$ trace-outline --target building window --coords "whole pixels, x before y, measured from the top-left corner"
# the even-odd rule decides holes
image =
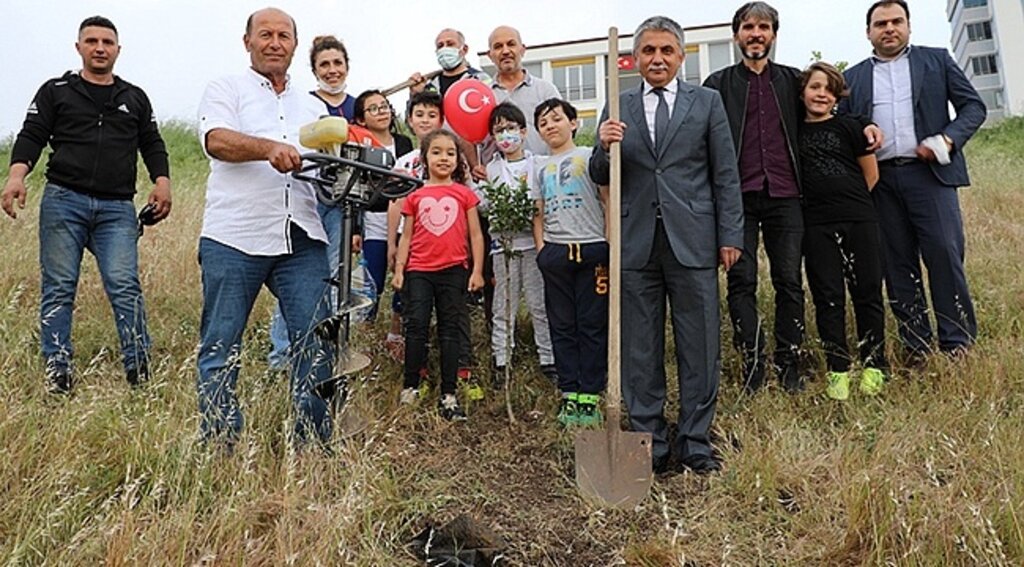
[[[968,40],[972,42],[979,41],[988,40],[993,39],[990,21],[985,21],[983,22],[971,23],[966,26],[967,28]]]
[[[988,5],[988,0],[964,0],[964,8],[970,8],[984,6]]]
[[[1003,108],[1003,94],[1001,89],[997,89],[993,90],[982,90],[978,92],[988,110],[998,110]]]
[[[542,63],[538,62],[532,63],[526,63],[522,65],[525,70],[532,76],[540,78],[542,75]]]
[[[721,42],[708,44],[709,56],[709,72],[713,73],[718,70],[728,66],[732,64],[732,44],[729,42]]]
[[[701,83],[700,70],[700,64],[699,51],[696,46],[692,46],[692,50],[688,45],[683,66],[683,80],[688,83],[699,85]]]
[[[970,58],[972,69],[975,76],[989,75],[996,74],[998,71],[996,63],[996,58],[994,54],[990,54]]]
[[[588,63],[568,62],[552,62],[552,81],[558,89],[563,98],[568,101],[591,100],[596,98],[596,76],[595,65],[590,58]]]

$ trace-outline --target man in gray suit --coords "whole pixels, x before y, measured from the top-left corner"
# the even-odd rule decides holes
[[[711,452],[709,432],[714,415],[720,372],[720,343],[718,263],[728,270],[740,256],[743,243],[743,211],[737,163],[725,110],[718,92],[682,82],[677,76],[684,58],[683,28],[667,17],[654,16],[641,23],[634,35],[634,52],[643,80],[640,86],[622,93],[619,100],[623,121],[608,121],[606,109],[599,130],[600,143],[590,161],[590,175],[598,185],[609,183],[609,143],[622,143],[622,353],[622,388],[633,430],[652,432],[655,473],[667,472],[673,448],[681,465],[703,475],[721,469]],[[679,377],[680,405],[677,437],[670,442],[663,410],[667,391],[664,360],[666,297],[670,303]]]

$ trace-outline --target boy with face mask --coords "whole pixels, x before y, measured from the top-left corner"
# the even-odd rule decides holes
[[[503,379],[507,353],[514,349],[514,325],[520,297],[524,295],[532,321],[541,371],[555,383],[557,379],[545,306],[543,281],[536,262],[536,250],[531,229],[513,235],[511,242],[512,251],[507,274],[504,252],[500,247],[502,235],[492,232],[492,249],[495,283],[492,335],[492,350],[496,381]],[[486,167],[488,182],[493,185],[504,183],[513,189],[528,192],[534,178],[533,156],[525,147],[527,128],[525,115],[515,104],[507,102],[495,106],[489,122],[489,130],[498,149]],[[506,285],[511,291],[510,309],[506,311]],[[512,327],[507,331],[506,326],[510,321]]]

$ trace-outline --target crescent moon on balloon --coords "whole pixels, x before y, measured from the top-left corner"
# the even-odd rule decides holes
[[[482,105],[474,107],[469,106],[467,96],[472,93],[480,94],[479,92],[473,89],[468,89],[459,94],[458,103],[461,109],[468,114],[478,113],[483,107]]]

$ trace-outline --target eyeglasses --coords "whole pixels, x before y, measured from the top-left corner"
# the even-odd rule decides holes
[[[382,105],[372,105],[365,108],[365,113],[375,115],[380,115],[387,114],[391,113],[391,107],[387,103]]]

